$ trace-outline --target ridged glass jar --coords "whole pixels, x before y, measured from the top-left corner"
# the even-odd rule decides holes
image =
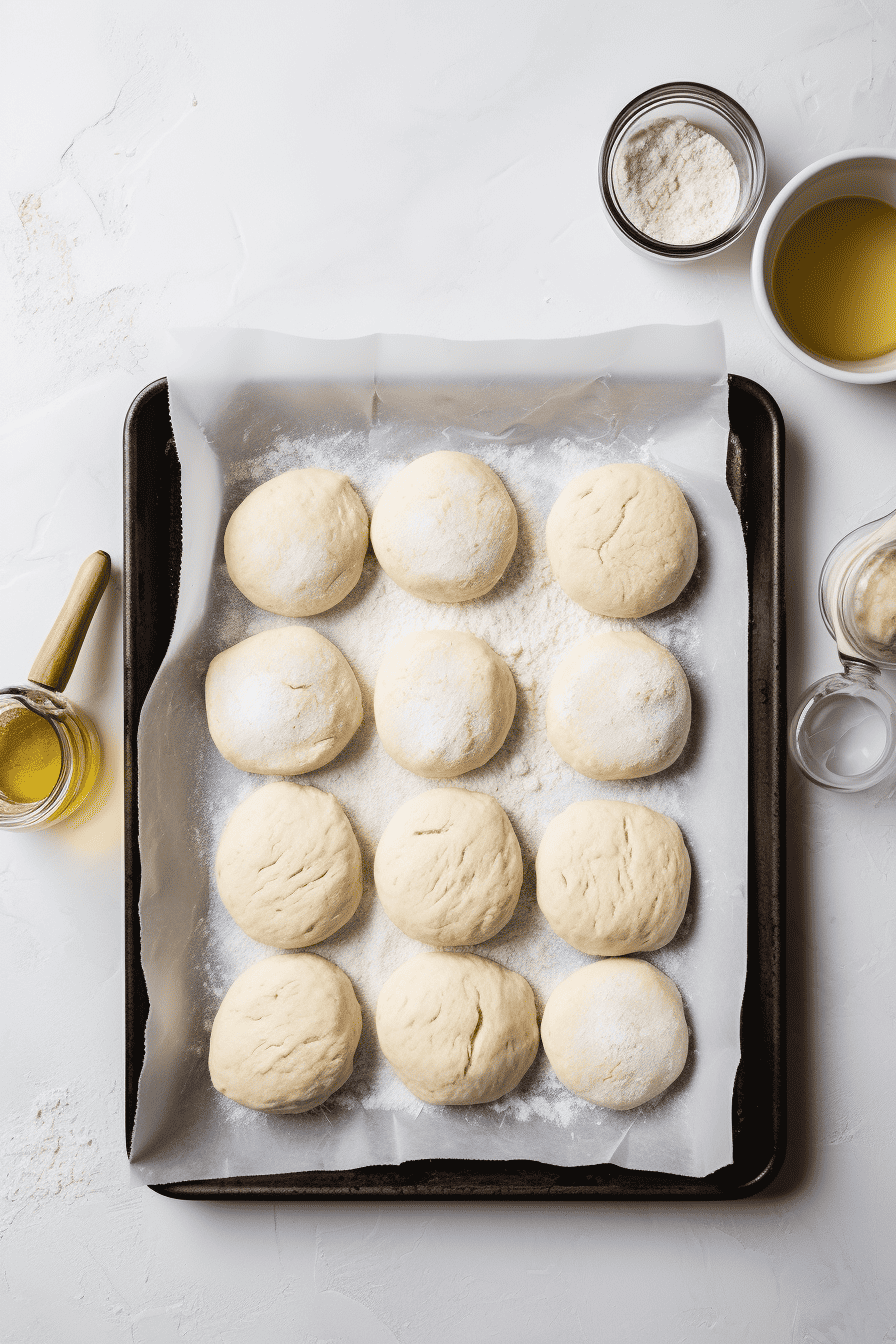
[[[70,816],[86,798],[96,781],[102,762],[101,744],[93,722],[61,694],[36,685],[20,685],[0,691],[0,725],[7,714],[34,713],[51,725],[59,744],[62,766],[57,780],[47,797],[34,802],[14,802],[0,792],[0,828],[14,830],[39,829],[51,826]]]

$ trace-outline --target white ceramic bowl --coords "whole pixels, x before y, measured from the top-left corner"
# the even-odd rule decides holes
[[[774,336],[791,355],[805,365],[827,376],[846,382],[870,384],[896,381],[896,351],[864,361],[843,361],[817,356],[793,339],[784,326],[778,313],[772,289],[772,267],[778,247],[793,224],[812,208],[833,199],[850,196],[870,197],[896,206],[896,151],[881,149],[858,149],[831,155],[809,166],[791,180],[771,203],[759,228],[752,253],[751,282],[754,301],[761,317]]]

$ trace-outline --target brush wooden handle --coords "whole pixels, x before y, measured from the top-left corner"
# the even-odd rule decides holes
[[[65,689],[73,670],[87,632],[111,573],[111,559],[104,551],[97,551],[87,558],[81,566],[68,596],[52,628],[46,638],[32,666],[29,676],[31,681],[50,690],[61,691]]]

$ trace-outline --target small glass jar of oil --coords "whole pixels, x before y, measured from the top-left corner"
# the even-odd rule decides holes
[[[111,562],[107,553],[99,551],[90,556],[80,568],[72,588],[31,669],[28,683],[0,690],[0,829],[36,829],[50,826],[71,815],[86,798],[96,782],[102,762],[101,743],[92,721],[63,695],[87,631],[110,576]]]
[[[51,826],[71,815],[83,803],[96,781],[102,762],[101,744],[93,723],[62,695],[34,685],[13,686],[0,693],[0,829],[35,829]]]

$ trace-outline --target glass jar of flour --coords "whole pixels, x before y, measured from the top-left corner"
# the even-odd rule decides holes
[[[722,91],[697,83],[676,81],[651,88],[625,106],[612,123],[603,142],[598,163],[599,186],[609,222],[621,240],[634,251],[647,254],[664,263],[678,264],[696,261],[723,250],[743,234],[759,208],[766,182],[766,158],[758,129],[742,107]]]

